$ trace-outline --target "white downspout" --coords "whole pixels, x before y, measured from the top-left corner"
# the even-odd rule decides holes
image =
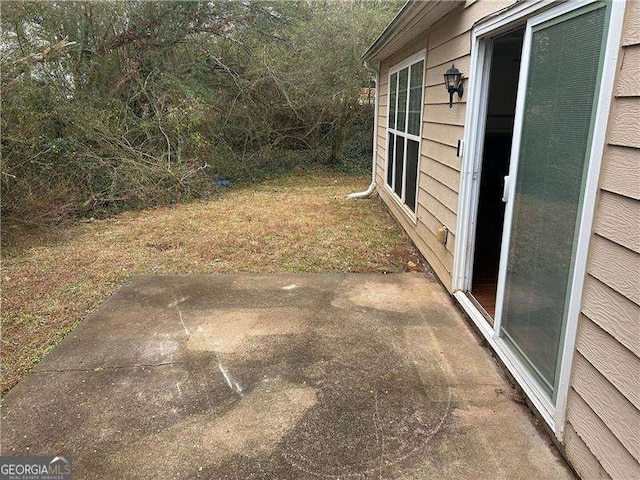
[[[375,181],[376,175],[377,151],[377,136],[378,124],[379,102],[378,90],[379,80],[379,70],[372,69],[366,60],[364,66],[374,77],[375,85],[374,92],[375,96],[374,105],[374,118],[373,141],[372,170],[372,176],[371,183],[365,191],[356,193],[351,193],[345,197],[349,199],[364,199],[370,197],[375,190],[377,185]]]

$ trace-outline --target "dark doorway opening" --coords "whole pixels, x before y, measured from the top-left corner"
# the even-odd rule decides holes
[[[504,177],[508,174],[514,122],[522,47],[525,29],[521,28],[496,37],[491,40],[491,63],[489,77],[487,112],[483,148],[474,249],[474,255],[471,293],[473,297],[486,313],[492,323],[495,313],[499,266],[505,210],[505,205],[502,200],[504,181]]]

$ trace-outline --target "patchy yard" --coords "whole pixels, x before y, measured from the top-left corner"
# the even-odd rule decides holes
[[[9,389],[71,330],[132,275],[155,273],[289,272],[397,272],[421,269],[417,251],[388,214],[379,200],[365,201],[345,200],[345,194],[365,189],[370,179],[325,172],[297,174],[255,185],[230,190],[218,199],[124,214],[106,220],[33,230],[11,229],[3,233],[2,374],[2,391]]]

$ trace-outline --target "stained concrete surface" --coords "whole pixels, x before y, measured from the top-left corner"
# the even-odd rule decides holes
[[[76,479],[200,478],[231,479],[381,478],[386,479],[555,479],[573,478],[563,462],[479,342],[440,285],[424,274],[373,275],[358,274],[149,276],[135,278],[116,293],[3,399],[1,448],[3,455],[71,455]]]

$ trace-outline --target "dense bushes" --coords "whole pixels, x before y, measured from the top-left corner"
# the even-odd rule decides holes
[[[244,149],[201,127],[183,111],[178,110],[163,117],[141,118],[131,115],[126,106],[114,101],[103,106],[85,100],[61,101],[46,89],[29,91],[22,86],[5,97],[3,107],[3,183],[2,208],[5,221],[13,219],[33,223],[50,222],[73,216],[103,216],[123,210],[181,201],[210,195],[216,191],[219,178],[230,179],[233,183],[254,181],[299,167],[330,163],[333,132],[329,131],[324,139],[316,144],[270,144]],[[364,173],[370,166],[372,109],[363,109],[355,120],[341,157],[333,166],[347,173]],[[24,104],[22,98],[30,98],[32,103]]]
[[[31,223],[54,221],[73,216],[92,216],[210,195],[221,178],[244,183],[306,164],[325,163],[353,173],[368,169],[371,151],[372,107],[359,101],[361,89],[371,83],[359,56],[394,12],[398,4],[362,2],[218,2],[148,2],[116,3],[72,2],[12,3],[2,9],[2,211],[4,218]]]

